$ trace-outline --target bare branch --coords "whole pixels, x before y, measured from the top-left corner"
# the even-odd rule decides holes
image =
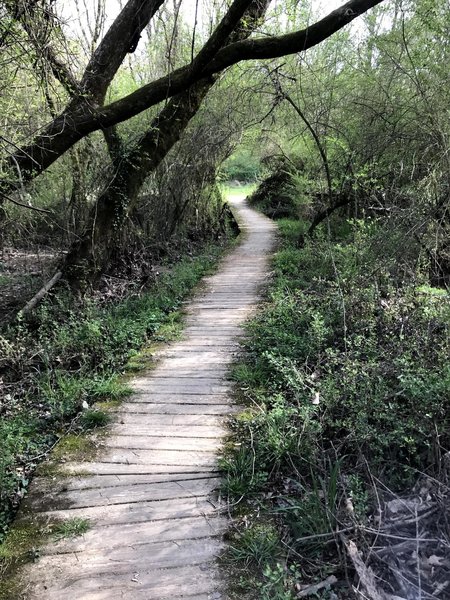
[[[351,0],[344,5],[310,27],[287,35],[270,38],[250,39],[233,43],[218,51],[214,58],[203,70],[195,71],[190,64],[144,86],[135,92],[105,107],[99,108],[83,105],[72,105],[59,117],[52,122],[44,132],[32,144],[17,155],[16,159],[21,165],[25,178],[30,179],[46,169],[60,156],[78,141],[93,131],[106,128],[128,119],[164,100],[181,92],[203,77],[217,73],[232,65],[244,60],[273,58],[304,51],[318,44],[371,8],[382,2],[382,0]],[[84,78],[84,86],[91,81],[98,83],[97,92],[105,83],[109,84],[112,73],[110,68],[101,74],[99,66],[97,74]],[[101,55],[105,61],[109,60],[108,48],[112,51],[113,41],[108,33],[109,44],[103,41],[100,47],[105,43]],[[117,65],[117,51],[111,58],[111,63]],[[34,169],[29,156],[40,165]],[[125,9],[139,0],[130,0]]]
[[[53,213],[52,212],[46,209],[44,209],[25,204],[14,199],[1,191],[0,192],[1,197],[10,202],[18,206],[34,211],[42,213],[51,215]]]
[[[13,19],[19,23],[27,34],[30,41],[37,51],[49,66],[54,76],[64,87],[70,96],[81,93],[81,89],[79,84],[74,75],[69,68],[58,56],[56,51],[49,40],[49,32],[44,29],[40,30],[39,15],[36,3],[32,0],[22,0],[21,6],[9,0],[3,0],[2,3]],[[46,13],[46,21],[48,21],[48,16]]]

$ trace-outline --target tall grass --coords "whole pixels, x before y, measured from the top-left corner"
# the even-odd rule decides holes
[[[299,248],[298,241],[305,228],[302,222],[285,219],[279,221],[281,245],[273,260],[273,276],[263,308],[249,324],[245,355],[233,370],[246,411],[233,422],[235,446],[230,445],[222,462],[225,472],[224,491],[237,506],[236,517],[240,527],[233,540],[233,566],[240,564],[242,578],[234,598],[248,592],[249,597],[294,598],[297,586],[335,574],[339,577],[344,569],[335,531],[365,523],[377,509],[372,483],[375,478],[393,490],[402,491],[413,484],[422,470],[437,476],[442,469],[440,448],[450,446],[450,434],[444,423],[450,407],[450,294],[424,285],[427,275],[419,269],[408,277],[399,278],[395,265],[385,254],[385,245],[372,243],[382,235],[381,225],[353,222],[319,235]],[[258,527],[270,522],[277,532],[278,545],[268,558],[259,536]],[[255,563],[250,556],[263,557]]]
[[[128,393],[128,387],[119,379],[127,363],[136,363],[136,357],[143,345],[163,340],[174,331],[181,318],[180,308],[182,302],[201,278],[213,268],[222,250],[219,246],[208,246],[201,254],[181,260],[160,277],[149,290],[113,303],[101,303],[87,299],[75,306],[73,298],[60,296],[56,301],[44,303],[28,321],[19,320],[2,331],[0,335],[0,372],[2,379],[0,434],[0,541],[6,532],[15,509],[25,493],[35,466],[69,423],[81,410],[83,403],[90,405],[99,400],[117,400]],[[84,415],[81,425],[86,428],[107,423],[105,415],[89,412]]]

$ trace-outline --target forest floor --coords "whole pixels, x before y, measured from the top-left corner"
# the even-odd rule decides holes
[[[0,324],[17,313],[43,284],[50,274],[55,261],[56,255],[54,251],[17,249],[6,246],[0,253]]]
[[[216,570],[215,560],[223,548],[222,536],[227,527],[224,509],[216,492],[219,485],[217,455],[227,433],[223,420],[235,410],[231,400],[231,384],[227,378],[228,367],[234,360],[242,325],[257,304],[259,287],[267,279],[270,252],[273,247],[275,226],[271,221],[242,204],[242,196],[232,198],[243,232],[243,241],[223,260],[217,273],[203,280],[206,287],[188,306],[182,339],[169,345],[157,355],[157,362],[150,372],[129,381],[134,394],[125,402],[101,406],[112,415],[112,424],[88,436],[73,436],[57,446],[34,480],[9,539],[22,545],[22,556],[34,559],[22,567],[20,582],[11,583],[7,598],[54,599],[63,597],[156,599],[186,597],[199,600],[223,597],[223,585]]]

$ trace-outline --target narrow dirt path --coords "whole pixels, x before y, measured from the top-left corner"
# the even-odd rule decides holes
[[[40,518],[89,519],[92,526],[83,536],[51,543],[42,548],[39,559],[25,570],[26,600],[158,600],[184,598],[195,600],[217,600],[226,598],[214,561],[223,548],[222,534],[227,529],[227,520],[214,493],[220,483],[216,456],[226,432],[223,417],[233,411],[227,371],[235,353],[242,325],[258,302],[258,289],[267,276],[269,255],[274,243],[274,224],[247,207],[241,199],[232,202],[245,234],[243,242],[223,260],[217,273],[205,279],[206,289],[189,304],[184,340],[172,344],[163,352],[156,369],[132,381],[136,393],[120,407],[103,451],[97,461],[65,465],[71,476],[54,479],[43,477],[34,481],[27,504]]]

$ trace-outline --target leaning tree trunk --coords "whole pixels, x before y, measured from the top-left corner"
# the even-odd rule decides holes
[[[155,170],[178,140],[190,121],[199,109],[203,100],[219,76],[211,75],[195,83],[187,90],[172,98],[158,116],[153,121],[149,129],[132,150],[127,153],[122,150],[113,161],[114,178],[99,197],[91,212],[85,234],[70,248],[62,267],[63,275],[73,289],[82,289],[94,283],[105,269],[113,251],[118,233],[126,217],[135,205],[140,191],[149,174]],[[268,0],[253,0],[242,21],[237,21],[236,28],[230,35],[230,21],[225,18],[218,27],[206,46],[206,55],[210,50],[208,44],[215,45],[223,35],[222,45],[248,38],[266,11]],[[194,59],[201,62],[202,52]]]
[[[105,268],[113,251],[117,237],[124,220],[137,201],[139,193],[149,174],[154,171],[177,141],[200,106],[203,99],[216,80],[214,76],[197,83],[187,91],[172,99],[153,122],[149,130],[129,154],[116,159],[113,166],[114,178],[99,197],[91,212],[85,232],[79,241],[72,246],[65,258],[62,268],[64,277],[74,289],[84,288],[96,281]]]

